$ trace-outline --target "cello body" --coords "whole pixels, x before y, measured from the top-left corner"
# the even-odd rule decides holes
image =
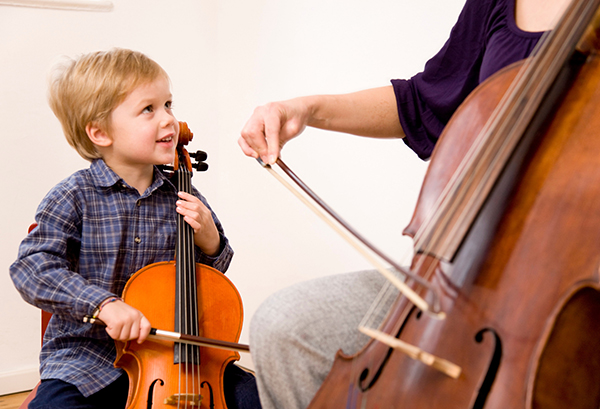
[[[570,80],[571,85],[557,98],[560,102],[517,147],[451,257],[436,252],[425,246],[416,246],[411,270],[429,281],[440,297],[441,308],[447,317],[442,320],[420,312],[402,296],[398,298],[381,327],[382,331],[461,367],[461,374],[455,379],[378,341],[372,340],[351,357],[338,352],[332,369],[309,408],[528,409],[596,409],[600,406],[600,59],[593,50]],[[519,72],[519,66],[511,66],[491,77],[470,95],[451,119],[434,151],[413,218],[405,233],[414,237],[436,203],[456,170]],[[427,299],[427,290],[420,293]]]

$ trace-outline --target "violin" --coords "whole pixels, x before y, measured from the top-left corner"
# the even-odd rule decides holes
[[[127,408],[226,408],[223,386],[223,378],[226,365],[240,358],[238,350],[248,350],[247,346],[236,344],[242,328],[243,312],[241,297],[232,282],[216,269],[195,262],[193,230],[177,213],[177,241],[174,261],[154,263],[136,272],[127,282],[122,295],[125,302],[143,313],[158,330],[153,329],[153,334],[141,345],[131,341],[125,342],[117,341],[117,357],[114,366],[122,368],[127,372],[130,381]],[[191,180],[193,167],[201,171],[207,169],[205,152],[190,155],[184,148],[191,140],[193,136],[186,123],[180,121],[180,134],[172,176],[179,190],[192,194]],[[164,337],[173,333],[177,338],[176,342]],[[192,166],[191,156],[199,161]]]

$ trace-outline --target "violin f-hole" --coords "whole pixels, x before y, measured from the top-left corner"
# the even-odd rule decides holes
[[[162,379],[158,378],[153,381],[150,386],[148,390],[147,401],[147,409],[151,409],[153,405],[153,399],[154,389],[157,382],[160,382],[160,386],[164,386],[164,382]]]
[[[209,407],[212,409],[214,409],[214,403],[213,392],[212,387],[209,382],[205,381],[201,383],[201,388],[204,388],[205,384],[208,387],[209,391]]]

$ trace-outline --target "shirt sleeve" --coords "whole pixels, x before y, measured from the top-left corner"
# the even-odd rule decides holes
[[[452,115],[469,93],[478,85],[480,68],[485,46],[485,32],[491,5],[491,0],[467,0],[457,22],[451,31],[449,38],[439,52],[427,62],[422,72],[407,80],[392,80],[401,125],[406,135],[404,142],[422,159],[428,159],[442,131]]]
[[[101,301],[114,294],[97,286],[90,284],[86,279],[76,272],[77,268],[81,238],[79,222],[80,218],[78,207],[79,201],[76,194],[64,184],[59,184],[43,199],[38,208],[35,219],[37,227],[25,237],[20,246],[17,259],[10,267],[10,274],[15,286],[25,301],[53,314],[69,315],[78,319],[91,313]]]

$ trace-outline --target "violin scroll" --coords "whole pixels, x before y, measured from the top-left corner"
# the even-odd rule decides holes
[[[179,126],[180,128],[178,142],[178,147],[181,147],[187,145],[193,138],[193,134],[190,129],[186,122],[180,121],[179,122]]]
[[[182,161],[190,172],[194,169],[198,171],[205,171],[208,169],[209,165],[205,162],[208,156],[206,152],[198,150],[194,153],[190,153],[183,147],[186,145],[193,139],[193,134],[186,122],[179,121],[179,127],[180,129],[178,138],[177,153],[174,160],[174,166],[172,167],[165,165],[159,166],[164,170],[171,172],[179,169],[179,163]],[[193,164],[191,160],[192,157],[195,161]]]

